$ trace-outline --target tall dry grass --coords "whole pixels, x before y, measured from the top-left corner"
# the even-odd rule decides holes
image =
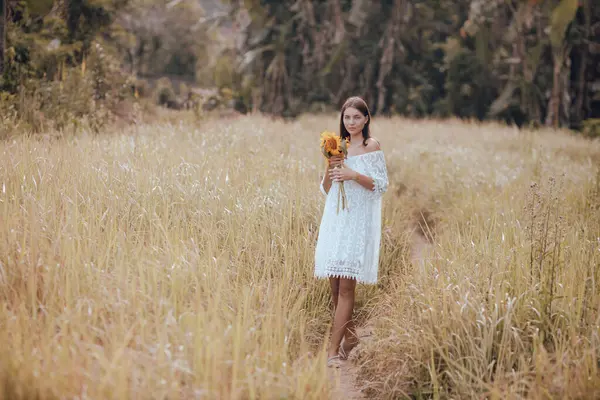
[[[551,131],[523,132],[489,125],[468,127],[455,124],[439,125],[424,123],[402,128],[388,152],[393,171],[393,181],[415,189],[428,207],[429,221],[419,221],[421,230],[433,240],[424,260],[395,276],[374,308],[375,338],[365,345],[359,357],[362,379],[370,394],[381,398],[488,399],[533,398],[587,399],[600,398],[600,210],[600,144]],[[388,199],[388,211],[400,208],[416,196],[406,193]]]
[[[330,320],[328,283],[312,279],[314,248],[323,201],[317,186],[324,165],[317,148],[318,132],[335,127],[336,117],[306,117],[288,124],[254,116],[230,121],[148,125],[98,136],[82,133],[73,137],[17,138],[0,144],[0,344],[0,398],[326,398],[331,395],[323,349]],[[405,396],[441,398],[585,396],[598,393],[598,268],[600,227],[596,198],[599,144],[552,132],[527,133],[492,125],[378,119],[373,127],[386,152],[391,184],[385,197],[380,284],[359,287],[357,318],[376,327],[375,336],[356,354],[371,395],[388,398]],[[434,243],[430,260],[410,266],[410,231],[420,224]]]
[[[0,298],[2,306],[0,312],[0,364],[5,398],[25,397],[144,398],[257,398],[322,397],[328,392],[324,363],[311,360],[310,351],[316,356],[327,321],[327,287],[313,282],[311,267],[319,208],[317,156],[305,151],[311,132],[261,119],[247,119],[234,124],[214,123],[204,126],[147,126],[134,130],[98,136],[83,135],[50,141],[22,138],[1,144]],[[281,140],[286,133],[292,140]]]

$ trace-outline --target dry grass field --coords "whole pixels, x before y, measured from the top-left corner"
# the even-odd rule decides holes
[[[254,115],[233,120],[145,125],[99,135],[16,137],[0,144],[0,399],[77,399],[326,399],[334,393],[325,364],[324,347],[331,321],[328,283],[312,278],[314,249],[324,199],[317,188],[325,165],[317,145],[320,131],[337,127],[336,117],[304,117],[290,124]],[[377,118],[372,133],[381,140],[388,164],[390,187],[385,195],[379,285],[357,287],[358,324],[371,326],[374,334],[352,356],[367,396],[375,398],[490,399],[600,399],[600,143],[553,131],[520,131],[498,125]],[[411,239],[420,234],[432,242],[421,262],[411,262]]]

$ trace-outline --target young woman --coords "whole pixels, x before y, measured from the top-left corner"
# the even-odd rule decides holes
[[[325,205],[319,231],[315,254],[315,276],[319,278],[329,278],[334,309],[333,327],[329,349],[327,365],[331,367],[340,367],[340,360],[347,359],[349,352],[359,343],[352,317],[354,305],[356,282],[371,284],[377,283],[381,226],[381,198],[388,186],[387,170],[383,152],[378,141],[370,135],[370,125],[371,117],[367,104],[360,97],[351,97],[343,105],[340,118],[340,134],[342,139],[349,138],[348,155],[345,160],[342,156],[329,158],[328,166],[321,183],[321,191],[326,197]],[[348,208],[344,209],[337,207],[338,192],[342,181],[346,192]]]

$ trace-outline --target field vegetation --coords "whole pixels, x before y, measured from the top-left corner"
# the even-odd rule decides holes
[[[128,126],[98,134],[81,129],[75,134],[17,135],[0,143],[0,398],[223,398],[244,399],[327,398],[334,392],[325,363],[325,346],[331,319],[328,283],[313,279],[313,256],[324,199],[317,188],[325,165],[318,149],[319,132],[336,127],[337,116],[304,116],[291,123],[251,114],[235,119],[176,120]],[[600,397],[600,169],[600,142],[553,130],[526,131],[495,124],[377,117],[372,132],[383,144],[391,185],[385,195],[379,284],[358,287],[357,322],[373,330],[353,355],[365,393],[374,398],[492,399],[533,398],[591,399]],[[415,262],[415,240],[428,244]]]

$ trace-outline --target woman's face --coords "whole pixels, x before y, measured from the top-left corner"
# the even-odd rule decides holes
[[[353,135],[361,132],[366,123],[368,118],[361,113],[358,109],[352,107],[348,107],[343,114],[343,122],[346,129],[351,135]]]

